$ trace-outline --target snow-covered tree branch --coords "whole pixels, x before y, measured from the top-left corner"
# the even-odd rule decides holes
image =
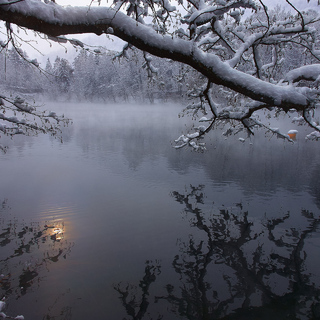
[[[27,135],[41,133],[50,133],[55,136],[60,131],[59,126],[59,122],[63,122],[65,124],[69,124],[69,119],[59,116],[54,112],[38,111],[38,107],[31,105],[23,99],[17,96],[14,100],[4,96],[0,96],[0,132],[9,136],[20,135]],[[6,150],[6,146],[0,145],[0,149],[5,152]]]
[[[166,0],[116,1],[110,6],[87,7],[61,6],[53,2],[34,0],[27,0],[15,2],[8,0],[0,0],[0,19],[6,22],[7,30],[13,24],[46,34],[50,39],[69,34],[94,33],[98,35],[111,34],[125,41],[143,51],[159,57],[171,59],[189,65],[205,77],[206,83],[197,87],[199,101],[192,106],[196,109],[201,104],[203,110],[211,112],[213,116],[205,119],[211,124],[207,127],[200,126],[198,132],[181,137],[177,141],[179,146],[190,144],[197,148],[196,140],[209,130],[215,122],[230,120],[238,122],[252,134],[255,126],[266,126],[254,117],[259,110],[273,108],[287,112],[294,109],[318,132],[320,128],[315,118],[310,116],[319,104],[320,50],[318,26],[320,15],[314,11],[300,12],[288,1],[294,11],[287,13],[280,10],[269,11],[262,1],[246,0],[179,0],[175,7]],[[151,70],[150,58],[145,54],[147,69]],[[252,15],[245,19],[242,15],[252,9]]]

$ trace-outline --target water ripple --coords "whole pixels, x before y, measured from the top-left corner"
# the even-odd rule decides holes
[[[58,206],[56,205],[52,205],[44,204],[38,214],[40,216],[41,220],[64,220],[69,219],[76,214],[77,210],[76,206],[73,204],[66,204]]]

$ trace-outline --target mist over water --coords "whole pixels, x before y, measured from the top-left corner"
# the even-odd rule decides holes
[[[299,128],[298,140],[293,144],[260,133],[242,143],[238,139],[242,134],[224,139],[221,129],[206,136],[207,151],[203,153],[192,152],[188,149],[175,150],[171,142],[193,125],[190,118],[177,118],[182,106],[170,104],[136,105],[70,104],[58,104],[47,104],[48,108],[73,119],[73,124],[62,129],[61,139],[45,135],[34,137],[17,137],[13,140],[0,139],[9,145],[9,151],[0,158],[2,171],[0,189],[0,199],[3,203],[0,213],[0,275],[0,293],[7,297],[7,315],[23,314],[26,319],[82,319],[93,318],[116,319],[220,319],[248,319],[248,311],[255,320],[262,315],[279,319],[286,317],[308,319],[319,311],[320,276],[318,268],[320,187],[318,179],[320,170],[319,143],[304,140],[304,133],[307,129]],[[290,125],[280,119],[276,124],[290,130]]]

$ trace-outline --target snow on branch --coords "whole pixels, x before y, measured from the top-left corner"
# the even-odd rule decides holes
[[[23,2],[0,7],[0,18],[11,23],[17,23],[25,27],[46,33],[52,36],[58,36],[62,34],[86,33],[93,32],[99,35],[112,26],[115,35],[143,50],[158,56],[168,58],[188,64],[203,74],[214,83],[221,84],[254,99],[286,108],[289,104],[298,109],[302,109],[308,105],[308,98],[300,92],[289,87],[279,87],[271,83],[267,83],[241,71],[227,66],[213,53],[205,53],[188,41],[161,35],[148,26],[141,24],[119,11],[117,12],[113,9],[100,7],[92,8],[88,11],[81,7],[61,7],[57,5],[51,6],[38,1],[26,0]],[[252,6],[250,1],[233,1],[234,5],[241,7]]]
[[[222,15],[230,11],[230,15],[236,20],[238,20],[238,16],[240,15],[240,11],[234,9],[241,8],[245,9],[247,8],[256,10],[257,6],[255,2],[251,0],[234,0],[228,2],[224,1],[220,1],[216,4],[212,6],[209,5],[200,7],[199,10],[195,10],[188,19],[183,21],[189,24],[195,24],[199,26],[211,21],[213,17],[217,17]]]
[[[306,139],[309,140],[314,140],[319,141],[320,139],[320,132],[318,131],[314,131],[312,132],[306,136]]]
[[[183,110],[183,114],[189,115],[192,111],[192,116],[201,109],[203,114],[210,114],[211,110],[211,117],[204,116],[199,119],[199,123],[209,123],[205,126],[195,126],[187,133],[180,136],[175,142],[175,148],[179,149],[185,147],[190,147],[197,151],[201,151],[205,150],[205,143],[203,139],[205,135],[214,127],[230,125],[223,133],[224,136],[236,135],[240,132],[246,131],[249,136],[254,135],[256,130],[259,129],[269,132],[277,138],[283,139],[293,143],[294,142],[286,132],[282,132],[280,128],[273,127],[266,121],[261,120],[261,110],[268,109],[276,114],[281,110],[256,101],[249,101],[243,96],[221,89],[210,83],[209,83],[202,93],[198,92],[198,97],[194,94],[193,98],[197,98],[204,97],[206,99],[201,102],[190,104]],[[228,102],[227,106],[217,102],[223,96]],[[314,133],[306,138],[316,140],[319,135]],[[316,123],[310,123],[316,130],[320,129],[320,125],[316,127]],[[291,122],[298,123],[301,120],[295,117]],[[306,123],[307,119],[301,116],[302,121]],[[239,137],[239,141],[243,142],[246,140]],[[310,113],[306,113],[305,117],[310,116]]]
[[[44,112],[46,111],[39,112],[37,106],[32,106],[20,97],[17,97],[13,100],[4,96],[0,96],[0,131],[4,134],[9,136],[20,135],[27,135],[41,133],[49,133],[56,136],[60,131],[60,124],[68,125],[71,120],[63,116],[59,116],[54,112]],[[5,147],[0,148],[5,152]],[[54,122],[50,121],[51,118]]]
[[[319,84],[320,78],[320,64],[311,64],[313,65],[308,65],[297,68],[292,70],[287,73],[284,79],[284,81],[289,81],[287,82],[294,83],[303,80],[313,81],[316,83],[314,84]]]
[[[158,73],[158,69],[152,64],[152,57],[144,52],[143,54],[145,62],[144,63],[142,66],[142,68],[146,69],[148,73],[148,77],[152,78],[153,75]]]
[[[10,24],[16,24],[22,27],[46,34],[49,38],[60,43],[67,41],[77,47],[84,47],[83,43],[66,35],[85,33],[110,34],[123,40],[127,43],[117,57],[126,56],[129,48],[136,47],[144,52],[144,61],[143,66],[151,76],[158,73],[151,60],[151,55],[183,63],[200,74],[198,81],[189,87],[188,98],[196,100],[189,103],[184,112],[194,116],[211,114],[208,128],[195,127],[192,132],[183,135],[177,139],[178,146],[189,145],[195,149],[202,149],[200,139],[217,123],[236,123],[251,134],[256,126],[263,127],[280,137],[288,138],[270,126],[266,126],[254,117],[260,109],[275,109],[287,112],[293,109],[298,112],[306,123],[318,131],[318,127],[310,111],[318,107],[319,103],[320,19],[319,13],[313,10],[299,11],[289,0],[285,0],[292,8],[292,12],[284,12],[280,7],[270,11],[262,0],[180,0],[171,4],[168,0],[119,0],[108,6],[91,7],[61,6],[36,0],[12,1],[0,0],[0,19],[7,23],[8,35],[12,33]],[[12,104],[21,112],[31,113],[35,112],[24,103],[18,101]],[[248,9],[253,11],[251,16],[243,15]],[[36,65],[37,61],[30,62]]]

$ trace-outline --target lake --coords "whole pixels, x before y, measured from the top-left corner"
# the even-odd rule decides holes
[[[116,319],[320,319],[320,211],[320,142],[305,141],[303,133],[312,131],[307,128],[294,127],[280,117],[275,123],[286,129],[299,129],[297,140],[294,144],[276,138],[262,132],[242,143],[237,138],[246,137],[244,133],[226,138],[222,134],[223,129],[210,133],[206,138],[207,151],[200,153],[185,149],[175,150],[171,142],[193,124],[190,118],[177,118],[182,107],[168,103],[149,105],[111,105],[76,103],[48,103],[46,107],[73,119],[73,124],[63,128],[60,138],[44,135],[30,137],[0,138],[9,146],[8,153],[0,155],[1,172],[0,195],[1,206],[0,213],[0,295],[6,297],[6,315],[14,317],[21,314],[27,319]]]

